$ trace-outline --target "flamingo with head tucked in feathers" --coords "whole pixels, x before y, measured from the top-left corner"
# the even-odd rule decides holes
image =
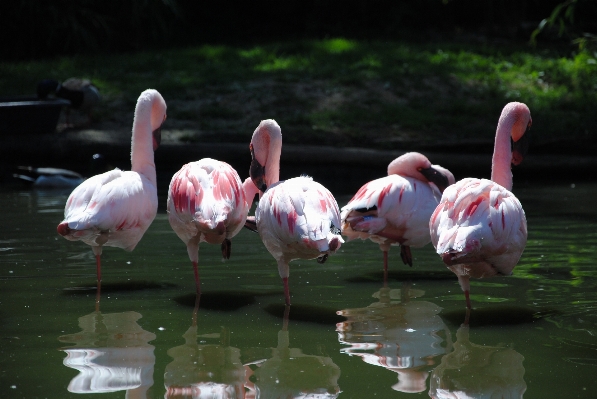
[[[244,226],[251,203],[257,190],[252,182],[248,177],[243,186],[237,172],[227,163],[208,158],[184,165],[172,178],[169,188],[167,204],[170,225],[182,241],[186,244],[189,257],[193,265],[197,294],[201,292],[198,268],[198,254],[200,241],[212,244],[221,244],[223,259],[229,259],[231,252],[231,240]]]
[[[324,263],[329,255],[336,252],[344,241],[339,234],[340,216],[337,203],[332,194],[322,185],[305,176],[279,181],[279,170],[282,142],[281,127],[273,120],[263,120],[254,131],[250,146],[252,161],[250,169],[251,179],[262,194],[255,212],[256,228],[265,246],[277,261],[279,274],[283,281],[286,305],[290,305],[290,299],[288,283],[289,271],[289,262],[294,259],[316,259],[320,263]]]
[[[447,188],[444,192],[440,203],[435,210],[429,222],[432,242],[447,267],[457,275],[461,287],[465,294],[467,309],[471,309],[469,277],[482,278],[500,275],[510,275],[521,256],[527,242],[527,224],[525,214],[520,202],[511,191],[512,185],[511,164],[517,165],[521,163],[528,147],[528,132],[532,123],[529,109],[524,103],[512,102],[505,106],[500,116],[497,128],[493,155],[491,180],[471,178],[466,178]]]
[[[156,172],[154,160],[154,152],[161,141],[161,127],[166,118],[166,103],[158,91],[150,89],[143,92],[138,99],[135,111],[132,134],[131,155],[132,171],[122,171],[117,169],[91,177],[79,185],[70,195],[66,203],[64,220],[57,226],[58,233],[67,239],[73,241],[82,241],[91,246],[96,258],[97,280],[101,283],[101,253],[104,246],[120,247],[130,252],[134,249],[156,216],[158,203],[156,184]]]
[[[387,277],[388,261],[388,251],[391,245],[401,245],[401,260],[412,267],[412,258],[410,247],[422,247],[431,241],[429,233],[429,218],[438,204],[444,189],[455,182],[452,173],[438,165],[432,165],[424,155],[412,151],[397,158],[388,165],[388,176],[371,181],[362,186],[350,201],[342,209],[341,217],[342,223],[342,233],[350,240],[359,238],[364,240],[368,238],[379,244],[384,256],[384,277]]]

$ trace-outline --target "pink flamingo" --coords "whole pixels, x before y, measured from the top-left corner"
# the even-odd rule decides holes
[[[358,238],[365,240],[369,239],[379,244],[384,256],[384,277],[387,278],[388,260],[388,251],[391,245],[401,245],[401,260],[412,267],[412,258],[410,247],[422,247],[431,241],[429,233],[429,218],[438,204],[444,189],[455,181],[452,173],[438,165],[432,165],[424,155],[412,151],[397,158],[388,165],[388,176],[371,181],[362,186],[351,200],[342,209],[341,217],[342,223],[342,234],[348,237],[348,241]]]
[[[156,216],[158,204],[154,155],[161,139],[161,127],[166,118],[166,103],[158,91],[150,89],[141,93],[136,106],[133,125],[131,152],[132,171],[122,171],[117,169],[91,177],[75,188],[68,198],[65,208],[65,218],[57,227],[57,232],[68,240],[75,241],[80,240],[91,246],[96,259],[98,285],[101,281],[101,255],[103,246],[117,247],[132,251]]]
[[[504,107],[497,126],[492,164],[491,180],[471,178],[466,178],[447,188],[444,192],[440,203],[435,210],[429,222],[432,242],[447,267],[457,275],[461,287],[465,294],[467,309],[471,310],[469,277],[482,278],[498,275],[510,275],[525,248],[527,237],[527,226],[525,214],[519,200],[509,191],[512,187],[511,164],[518,165],[522,160],[528,147],[528,136],[524,134],[530,129],[532,121],[529,109],[524,103],[511,102]]]
[[[208,158],[184,165],[172,178],[169,188],[167,204],[170,225],[187,247],[188,256],[193,264],[197,294],[201,293],[198,266],[198,254],[200,241],[212,244],[221,244],[223,259],[229,259],[231,251],[231,240],[244,226],[253,197],[245,193],[245,188],[254,195],[257,191],[250,178],[245,181],[244,187],[237,172],[227,163]]]
[[[294,259],[310,259],[317,258],[318,263],[325,263],[329,254],[336,252],[344,241],[339,234],[340,217],[337,203],[333,196],[325,187],[306,176],[298,177],[279,182],[279,169],[282,141],[281,129],[275,120],[262,120],[254,132],[250,146],[252,161],[250,171],[251,179],[262,193],[260,200],[255,212],[255,219],[258,233],[267,249],[277,261],[279,274],[283,281],[286,305],[291,305],[288,285],[289,269],[289,262]]]

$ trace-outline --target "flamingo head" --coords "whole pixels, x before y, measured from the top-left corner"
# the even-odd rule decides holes
[[[454,176],[448,170],[438,165],[432,165],[430,161],[423,155],[416,152],[409,152],[397,158],[388,165],[388,175],[396,174],[401,176],[413,178],[428,183],[434,183],[442,192],[449,185],[455,183]]]
[[[153,150],[155,151],[159,146],[161,142],[161,129],[163,124],[167,118],[166,110],[166,106],[165,102],[160,94],[156,91],[158,97],[153,103],[151,113],[151,122],[153,142]]]
[[[448,186],[455,183],[455,179],[452,173],[448,170],[438,165],[433,165],[427,168],[419,168],[418,171],[431,183],[435,184],[442,193]]]
[[[250,175],[251,179],[257,188],[263,192],[270,186],[279,181],[279,164],[282,142],[282,138],[280,126],[273,119],[261,121],[254,133],[250,145],[250,149],[252,160],[250,168]]]
[[[259,162],[255,156],[254,146],[250,143],[250,150],[252,159],[250,167],[250,177],[254,184],[260,191],[264,192],[267,190],[267,186],[265,176],[265,167]]]
[[[511,163],[518,166],[522,161],[528,150],[530,142],[530,129],[532,124],[532,120],[529,107],[522,103],[510,103],[505,107],[512,106],[511,114],[507,115],[515,119],[512,128],[511,136],[512,158]]]
[[[161,142],[161,130],[163,123],[166,119],[166,114],[164,114],[162,122],[159,126],[159,127],[155,129],[152,131],[153,145],[153,150],[156,151],[159,146]]]

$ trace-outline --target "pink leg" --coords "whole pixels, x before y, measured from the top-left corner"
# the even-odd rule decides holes
[[[199,296],[201,294],[200,279],[198,269],[198,264],[197,262],[193,262],[194,273],[196,285],[196,292]]]
[[[101,281],[98,280],[97,282],[96,295],[95,307],[95,311],[98,312],[100,311],[100,307],[101,289]]]
[[[467,307],[466,312],[464,324],[466,326],[470,325],[469,324],[470,313],[471,309]]]
[[[101,256],[100,254],[96,254],[96,262],[97,280],[99,282],[101,282]]]
[[[288,282],[288,277],[284,277],[283,280],[285,297],[285,301],[287,306],[290,306],[290,298]]]
[[[467,311],[468,312],[472,308],[469,294],[469,290],[465,290],[467,291],[464,291],[466,301]]]

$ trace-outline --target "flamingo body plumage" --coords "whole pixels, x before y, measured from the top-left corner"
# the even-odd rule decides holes
[[[510,275],[521,257],[527,241],[527,221],[521,203],[511,191],[512,185],[511,163],[517,164],[521,162],[524,155],[516,149],[521,145],[526,149],[524,134],[530,128],[532,121],[528,107],[521,103],[509,103],[504,108],[498,124],[492,167],[492,180],[466,178],[449,187],[444,191],[441,201],[430,218],[429,225],[433,245],[447,267],[455,273],[464,292],[468,309],[472,308],[469,296],[470,287],[469,278],[482,278],[500,275]]]
[[[134,249],[156,216],[158,206],[154,152],[160,141],[161,126],[166,117],[166,103],[158,91],[149,89],[143,92],[138,99],[133,126],[131,159],[132,163],[132,171],[124,171],[117,169],[94,176],[86,180],[73,190],[66,203],[63,221],[57,227],[57,232],[65,238],[72,241],[82,241],[91,246],[96,257],[98,282],[101,281],[101,264],[100,259],[103,246],[117,247],[130,251]]]
[[[379,244],[380,248],[384,253],[384,272],[387,273],[387,253],[391,245],[400,245],[402,261],[412,266],[410,247],[422,247],[431,241],[429,230],[429,219],[439,202],[443,189],[448,185],[454,183],[454,177],[449,171],[438,165],[432,165],[426,157],[418,153],[407,153],[393,161],[388,168],[388,176],[373,180],[362,186],[348,203],[342,209],[341,217],[342,223],[342,233],[350,240],[358,238],[364,240],[368,239]]]
[[[265,246],[277,262],[279,275],[283,279],[286,305],[291,305],[288,285],[289,269],[289,262],[295,259],[317,259],[319,263],[325,262],[329,254],[336,252],[344,241],[339,234],[340,214],[336,200],[326,188],[307,176],[296,177],[283,181],[279,181],[279,162],[281,150],[281,129],[274,120],[263,120],[254,132],[251,145],[253,159],[250,172],[252,180],[259,189],[263,191],[255,212],[257,230]]]
[[[185,164],[173,177],[169,187],[167,207],[170,225],[187,247],[187,251],[194,268],[197,292],[201,292],[198,269],[198,254],[200,241],[212,244],[221,244],[223,257],[227,259],[230,255],[231,244],[230,239],[236,235],[244,226],[250,205],[238,174],[229,164],[209,158]]]

